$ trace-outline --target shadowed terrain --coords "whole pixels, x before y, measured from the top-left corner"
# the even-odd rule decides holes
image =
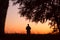
[[[32,34],[29,36],[28,36],[25,34],[5,34],[2,38],[0,35],[0,40],[60,40],[60,35],[58,34]]]

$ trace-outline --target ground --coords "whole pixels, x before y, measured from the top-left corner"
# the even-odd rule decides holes
[[[0,36],[0,40],[60,40],[60,35],[58,34],[53,34],[55,35],[49,34],[42,34],[44,35],[40,34],[32,34],[29,36],[28,36],[25,34],[4,34],[6,35]]]

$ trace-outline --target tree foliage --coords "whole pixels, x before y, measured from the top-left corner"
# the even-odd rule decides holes
[[[43,23],[47,21],[47,20],[51,20],[51,25],[57,24],[59,31],[60,29],[60,0],[15,0],[17,1],[13,3],[15,4],[19,3],[19,7],[20,5],[19,9],[20,11],[19,12],[22,17],[26,17],[28,19],[33,21],[31,22],[39,22]]]

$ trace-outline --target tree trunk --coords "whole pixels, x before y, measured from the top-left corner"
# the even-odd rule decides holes
[[[59,32],[60,35],[60,28],[59,24],[57,24]]]
[[[5,22],[7,11],[9,4],[9,0],[0,0],[0,35],[3,35],[4,34],[4,30]]]
[[[58,17],[57,20],[57,28],[58,26],[59,33],[60,35],[60,21]]]

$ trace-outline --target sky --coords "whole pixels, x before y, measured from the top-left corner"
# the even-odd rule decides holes
[[[19,5],[17,4],[13,6],[13,4],[12,6],[13,2],[9,1],[9,7],[7,13],[5,25],[5,30],[4,28],[6,34],[7,33],[15,33],[26,34],[26,28],[27,24],[29,24],[31,28],[31,34],[45,34],[53,32],[52,31],[52,30],[48,24],[49,22],[48,20],[47,22],[42,24],[43,23],[37,22],[39,23],[32,22],[28,20],[25,19],[25,17],[20,17],[20,14],[18,12],[20,11],[18,9]]]

